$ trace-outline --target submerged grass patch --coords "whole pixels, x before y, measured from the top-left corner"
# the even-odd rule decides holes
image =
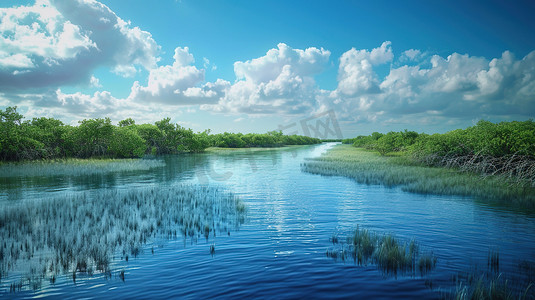
[[[418,269],[422,276],[434,268],[436,264],[436,257],[431,253],[421,253],[418,244],[413,240],[407,243],[403,243],[393,235],[389,234],[380,235],[367,229],[362,229],[357,226],[355,233],[344,240],[335,235],[331,240],[336,248],[327,250],[326,255],[332,258],[345,260],[351,258],[359,265],[375,264],[382,271],[386,274],[398,274],[398,272],[414,272]]]
[[[165,164],[162,160],[150,159],[73,159],[52,160],[15,163],[6,163],[0,164],[0,178],[26,177],[45,176],[81,176],[118,172],[139,171],[148,170],[165,166]]]
[[[406,157],[398,156],[385,157],[373,152],[353,147],[349,145],[337,145],[320,157],[309,160],[302,165],[303,170],[310,173],[331,176],[343,176],[355,179],[358,183],[373,184],[383,184],[387,186],[400,186],[404,191],[427,194],[441,194],[467,196],[490,200],[497,200],[519,206],[531,208],[535,207],[535,189],[529,185],[511,184],[505,176],[486,176],[470,173],[462,173],[454,169],[439,167],[430,167],[415,163]]]
[[[446,290],[442,295],[444,299],[450,299],[463,300],[504,299],[509,300],[519,299],[523,300],[528,299],[535,299],[535,261],[523,260],[518,263],[518,269],[514,272],[507,273],[500,271],[500,253],[496,250],[490,249],[487,256],[487,269],[481,269],[477,266],[473,266],[471,271],[458,273],[453,279],[456,286],[449,291]]]
[[[220,232],[229,233],[245,221],[246,205],[237,197],[221,188],[216,187],[183,185],[183,186],[143,188],[124,190],[102,190],[65,195],[58,197],[33,201],[29,201],[7,206],[0,211],[0,280],[14,270],[19,274],[26,273],[26,277],[31,284],[47,278],[54,281],[59,274],[71,274],[73,281],[77,280],[75,275],[80,272],[89,274],[98,273],[111,274],[110,264],[117,253],[124,259],[138,256],[142,251],[143,245],[157,238],[172,239],[183,237],[195,241],[203,235],[206,239]]]

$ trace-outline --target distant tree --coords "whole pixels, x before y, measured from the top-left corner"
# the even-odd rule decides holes
[[[135,125],[135,121],[131,118],[127,118],[127,119],[122,120],[118,122],[119,127],[127,127],[131,125]]]
[[[111,141],[114,128],[109,118],[102,119],[101,117],[97,119],[86,119],[79,122],[79,126],[74,128],[70,133],[72,141],[74,144],[74,155],[78,157],[105,156],[108,152],[108,148]]]
[[[112,138],[109,145],[109,149],[112,155],[116,157],[123,158],[128,158],[141,157],[145,154],[147,147],[146,141],[142,138],[134,128],[124,127],[116,127],[114,129]]]

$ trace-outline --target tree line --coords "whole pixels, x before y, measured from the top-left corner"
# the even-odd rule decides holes
[[[402,153],[418,162],[434,166],[441,166],[458,168],[464,171],[486,174],[504,174],[516,180],[526,180],[535,186],[535,124],[534,120],[494,123],[482,120],[474,126],[463,129],[458,129],[442,134],[428,134],[411,131],[389,132],[385,134],[377,132],[367,136],[360,136],[350,139],[345,139],[342,143],[377,151],[382,155],[397,153]]]
[[[273,131],[263,134],[248,134],[234,133],[210,134],[210,130],[195,132],[191,129],[172,123],[170,118],[165,118],[152,124],[136,124],[134,120],[130,118],[120,121],[114,126],[109,118],[86,119],[78,122],[78,126],[68,125],[57,119],[44,117],[27,120],[18,112],[16,107],[8,107],[4,110],[0,110],[0,161],[9,161],[64,158],[74,157],[79,158],[101,157],[120,158],[128,158],[141,157],[148,154],[156,155],[181,153],[186,152],[202,152],[209,147],[267,147],[289,145],[300,145],[322,143],[319,139],[296,135],[283,135],[281,131]]]
[[[359,136],[355,138],[343,140],[343,143],[378,151],[383,155],[393,152],[407,152],[421,156],[428,155],[435,155],[444,156],[484,155],[498,157],[510,155],[528,155],[535,156],[535,124],[534,120],[494,123],[482,120],[474,126],[463,129],[458,129],[442,134],[428,134],[411,131],[390,132],[386,134],[375,132],[368,136]]]

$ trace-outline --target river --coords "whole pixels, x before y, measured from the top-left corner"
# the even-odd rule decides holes
[[[453,279],[461,273],[477,269],[487,269],[489,252],[500,252],[500,273],[516,275],[520,264],[535,262],[535,217],[456,196],[419,195],[377,185],[364,185],[343,177],[328,177],[302,172],[301,165],[307,158],[316,157],[335,144],[328,144],[261,150],[236,150],[164,157],[165,166],[144,170],[75,177],[63,176],[5,179],[1,182],[0,205],[7,207],[19,201],[36,201],[45,195],[50,196],[103,189],[131,189],[140,187],[185,184],[218,186],[235,194],[246,203],[247,219],[236,229],[209,239],[187,240],[180,238],[148,242],[139,257],[115,262],[111,278],[96,274],[91,276],[80,274],[75,283],[68,275],[60,276],[53,284],[47,281],[38,288],[23,287],[20,291],[10,292],[10,285],[21,276],[15,269],[0,281],[0,295],[16,298],[127,298],[195,298],[264,298],[273,299],[300,298],[435,299],[456,287]],[[404,241],[415,240],[425,250],[437,258],[436,268],[425,275],[415,273],[385,274],[372,264],[360,266],[349,260],[335,260],[325,254],[332,246],[331,237],[351,235],[357,225],[381,233],[389,233]],[[124,270],[124,276],[117,276],[117,270]]]

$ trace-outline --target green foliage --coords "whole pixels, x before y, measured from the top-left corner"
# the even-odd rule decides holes
[[[346,140],[345,144],[349,144],[352,143],[356,147],[360,147],[372,150],[378,151],[381,155],[385,155],[391,152],[396,152],[403,151],[407,150],[410,146],[414,144],[420,135],[413,131],[408,131],[407,130],[400,132],[388,132],[387,134],[383,134],[378,132],[374,132],[369,136],[359,136],[353,139]]]
[[[127,118],[127,119],[122,120],[118,122],[119,127],[125,127],[133,125],[135,125],[135,121],[131,118]]]
[[[138,133],[134,128],[124,127],[115,127],[114,130],[112,139],[110,143],[109,150],[115,157],[124,158],[142,157],[145,153],[147,149],[146,141],[142,139]]]
[[[196,134],[192,134],[188,140],[187,139],[188,149],[191,152],[201,152],[203,151],[211,145],[211,139],[209,134],[210,130],[205,130],[207,131],[200,132]]]
[[[159,149],[162,144],[164,140],[164,136],[162,132],[156,125],[150,124],[143,124],[139,125],[135,125],[135,129],[141,138],[145,141],[148,148],[151,152],[154,155],[162,153]]]
[[[526,121],[501,122],[496,124],[486,121],[479,121],[476,125],[463,130],[459,129],[442,134],[435,134],[418,139],[416,146],[413,151],[419,155],[431,155],[431,154],[443,156],[448,155],[472,155],[477,154],[497,157],[509,155],[535,155],[535,122],[530,120]]]
[[[407,151],[418,156],[426,156],[430,155],[443,156],[484,155],[496,157],[511,155],[535,155],[535,124],[532,120],[495,123],[481,120],[474,126],[464,129],[458,129],[442,134],[419,134],[413,131],[389,132],[385,134],[375,132],[368,136],[361,136],[351,139],[347,139],[342,142],[348,145],[352,143],[355,147],[359,147],[378,151],[382,155],[393,152]]]
[[[102,119],[101,117],[97,119],[86,119],[79,122],[79,126],[75,127],[70,132],[73,145],[73,153],[75,157],[86,158],[96,156],[105,156],[108,152],[108,148],[112,139],[114,128],[109,118]]]
[[[28,128],[30,138],[31,138],[42,143],[42,147],[40,150],[42,158],[64,157],[65,155],[62,145],[64,142],[64,137],[67,130],[63,123],[57,119],[41,117],[42,118],[35,118],[30,122],[25,122]]]
[[[289,136],[283,135],[281,131],[272,131],[265,134],[255,134],[227,133],[211,135],[209,130],[202,132],[195,133],[190,129],[172,123],[170,118],[165,118],[152,124],[136,124],[134,120],[130,118],[119,121],[117,126],[112,125],[110,118],[87,119],[79,122],[78,126],[65,125],[59,120],[51,118],[35,118],[30,121],[23,121],[23,116],[16,111],[16,107],[8,107],[4,110],[0,110],[0,161],[11,161],[76,157],[77,158],[104,157],[131,158],[140,157],[146,154],[158,155],[165,154],[174,154],[184,152],[202,152],[207,148],[211,146],[236,148],[247,147],[275,147],[285,145],[299,145],[321,143],[319,139],[295,135]]]
[[[0,136],[0,153],[2,160],[14,160],[19,159],[19,152],[22,147],[23,149],[23,137],[22,120],[23,116],[16,111],[17,107],[7,107],[5,111],[0,110],[0,132],[3,132]]]
[[[320,139],[296,135],[283,135],[281,131],[272,131],[265,134],[261,134],[249,133],[244,135],[240,133],[230,133],[226,132],[222,134],[218,134],[212,135],[212,146],[219,147],[231,148],[254,147],[279,147],[285,145],[304,145],[321,143]]]

